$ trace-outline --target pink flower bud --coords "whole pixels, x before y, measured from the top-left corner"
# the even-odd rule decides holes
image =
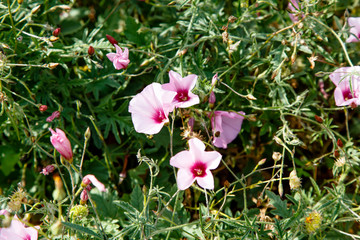
[[[56,129],[56,133],[53,129],[49,128],[50,132],[51,130],[52,135],[50,138],[50,140],[55,149],[59,152],[62,156],[63,157],[70,162],[72,162],[73,154],[70,141],[68,139],[63,131],[57,128]]]
[[[53,36],[57,37],[60,33],[61,32],[61,28],[56,28],[53,32]]]
[[[45,112],[48,108],[47,105],[41,105],[39,108],[40,113],[41,112]]]
[[[53,165],[49,165],[45,167],[45,169],[44,167],[40,173],[41,174],[45,175],[49,175],[51,173],[55,170],[55,166]]]
[[[106,37],[111,44],[113,45],[118,44],[118,41],[115,40],[115,38],[107,34],[106,33]]]
[[[217,73],[213,76],[211,85],[213,86],[217,83],[218,79],[218,74]]]
[[[91,183],[97,188],[99,189],[99,191],[105,192],[106,190],[105,186],[98,180],[97,179],[94,175],[90,174],[89,174],[85,176],[82,181],[82,185],[83,187],[87,186],[86,187]]]
[[[51,116],[50,116],[45,120],[48,122],[52,122],[55,118],[59,118],[60,116],[60,112],[58,111],[54,111]]]
[[[81,193],[80,198],[80,202],[81,204],[85,204],[87,201],[89,197],[88,196],[87,190],[83,190]]]
[[[90,46],[89,45],[88,52],[88,53],[90,56],[94,54],[95,52],[95,51],[94,47]]]
[[[209,102],[210,108],[213,108],[214,106],[215,100],[216,102],[216,97],[214,92],[212,91],[210,94],[209,98]]]

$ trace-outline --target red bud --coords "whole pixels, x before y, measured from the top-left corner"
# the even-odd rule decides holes
[[[339,138],[337,141],[337,146],[341,148],[343,147],[343,143],[341,139]]]
[[[350,106],[351,106],[352,109],[355,109],[357,106],[358,105],[354,102],[352,102]]]
[[[320,123],[323,123],[323,119],[320,117],[316,115],[315,116],[315,120]]]
[[[339,158],[340,156],[340,154],[338,150],[335,150],[334,152],[334,156],[335,158]]]
[[[88,53],[90,56],[94,54],[95,53],[95,49],[91,46],[89,46],[88,51]]]
[[[39,108],[40,113],[41,112],[45,112],[48,108],[47,105],[41,105]]]
[[[117,44],[118,44],[118,41],[114,40],[116,39],[111,36],[107,34],[106,33],[106,37],[108,40],[112,45]]]
[[[60,33],[61,32],[61,28],[56,28],[53,32],[53,36],[57,37]]]

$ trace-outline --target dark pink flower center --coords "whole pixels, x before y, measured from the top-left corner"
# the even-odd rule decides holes
[[[175,99],[179,102],[184,102],[188,100],[189,99],[188,92],[189,91],[184,90],[180,90],[177,92],[177,96],[176,94]]]
[[[205,177],[206,175],[206,169],[207,167],[205,163],[201,162],[197,162],[192,166],[191,171],[192,173],[194,178],[197,177]]]
[[[31,240],[31,236],[28,234],[25,235],[27,236],[24,236],[23,240]]]
[[[158,109],[153,116],[154,121],[157,123],[161,123],[165,121],[166,121],[167,118],[163,110],[162,109]]]
[[[344,100],[348,100],[353,98],[356,97],[357,97],[357,95],[353,90],[354,96],[353,95],[350,89],[345,89],[347,90],[343,91]]]

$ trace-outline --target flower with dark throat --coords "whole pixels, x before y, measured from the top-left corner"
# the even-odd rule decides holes
[[[205,144],[200,140],[196,138],[189,139],[189,151],[183,151],[178,153],[170,159],[170,165],[179,168],[177,175],[177,185],[180,190],[184,190],[188,188],[196,181],[201,188],[208,189],[214,189],[214,179],[212,174],[210,170],[216,169],[220,163],[222,157],[221,154],[215,151],[205,151]]]

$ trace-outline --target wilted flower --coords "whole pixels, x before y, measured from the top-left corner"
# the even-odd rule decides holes
[[[301,187],[301,180],[297,175],[295,170],[294,170],[292,171],[291,172],[289,177],[289,181],[290,189],[292,190],[297,189]]]
[[[27,201],[26,197],[27,195],[22,188],[18,188],[9,198],[10,200],[8,203],[8,205],[9,209],[16,212],[20,210],[22,203],[24,203]]]
[[[155,134],[159,132],[162,128],[165,123],[169,122],[168,116],[169,112],[173,111],[174,106],[171,103],[175,96],[177,92],[168,91],[164,90],[159,83],[152,83],[144,88],[143,91],[138,94],[130,101],[129,106],[129,112],[131,113],[132,121],[137,132],[148,134]]]
[[[175,72],[171,70],[169,73],[169,76],[170,82],[162,85],[163,89],[168,91],[175,92],[176,94],[173,100],[173,104],[177,107],[182,108],[190,107],[191,106],[199,103],[200,102],[199,97],[191,92],[191,90],[195,87],[198,76],[194,74],[189,75],[183,78],[182,78],[180,74]]]
[[[242,115],[246,114],[243,112],[237,112],[239,113],[234,112],[220,111],[215,111],[211,119],[211,123],[214,137],[213,142],[214,146],[221,148],[227,148],[227,144],[231,142],[236,138],[240,131],[244,117]]]
[[[106,55],[111,62],[113,62],[113,64],[114,68],[118,70],[127,68],[128,65],[130,61],[129,58],[129,52],[128,48],[124,48],[124,52],[117,44],[114,44],[114,45],[116,49],[116,53],[110,53],[106,54]]]
[[[27,227],[20,221],[19,220],[17,216],[15,215],[11,222],[10,227],[6,228],[0,228],[0,239],[17,240],[34,240],[38,239],[38,233],[36,229],[39,228],[38,226],[34,227]]]
[[[50,115],[52,116],[50,116],[45,120],[48,122],[52,122],[55,118],[59,118],[60,116],[60,112],[59,111],[55,111]]]
[[[350,17],[348,18],[348,22],[350,29],[350,35],[346,41],[347,43],[352,42],[358,42],[360,39],[360,17]]]
[[[177,175],[177,185],[180,190],[184,190],[190,187],[195,180],[196,180],[199,186],[206,189],[214,189],[214,179],[212,174],[210,170],[217,168],[222,158],[221,154],[215,151],[205,151],[205,147],[204,143],[200,140],[196,138],[189,139],[189,151],[183,151],[178,153],[170,159],[170,165],[179,168]]]
[[[353,104],[360,105],[360,66],[355,66],[353,67],[343,67],[336,70],[329,76],[332,81],[336,87],[334,93],[335,102],[337,106],[344,106]]]
[[[41,174],[45,175],[49,175],[51,173],[55,170],[55,166],[53,165],[49,165],[45,167],[45,169],[44,167],[40,173]]]
[[[50,132],[51,130],[52,135],[50,138],[50,140],[55,149],[59,152],[62,156],[63,157],[70,162],[72,162],[73,154],[70,141],[69,140],[66,136],[64,132],[60,129],[56,128],[56,133],[53,129],[49,128]]]
[[[340,157],[336,159],[335,164],[337,167],[343,167],[346,163],[345,157]]]
[[[313,233],[318,229],[320,228],[322,220],[322,218],[321,214],[317,211],[314,211],[310,213],[309,214],[306,218],[305,221],[306,230],[310,233]]]
[[[84,189],[81,193],[80,196],[80,204],[84,205],[85,203],[86,205],[86,201],[87,203],[89,197],[88,196],[87,190]]]
[[[60,201],[64,199],[66,197],[66,193],[63,186],[63,183],[60,176],[58,174],[54,174],[56,175],[53,175],[53,179],[55,184],[55,189],[52,194],[54,200]]]
[[[99,191],[105,192],[106,190],[105,186],[93,175],[91,174],[89,174],[85,176],[82,181],[82,186],[85,187],[86,187],[91,183],[97,188],[98,188]]]

